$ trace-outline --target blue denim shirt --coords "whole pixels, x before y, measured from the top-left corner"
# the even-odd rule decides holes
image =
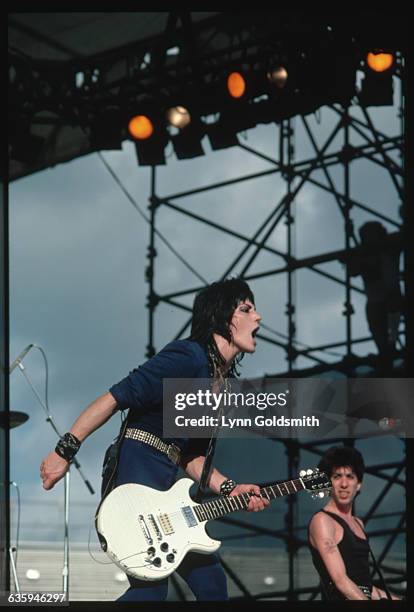
[[[209,378],[209,366],[207,354],[204,348],[195,341],[187,340],[175,340],[166,345],[161,351],[142,365],[131,371],[129,375],[113,386],[109,390],[117,402],[119,409],[130,409],[128,417],[128,425],[154,434],[163,439],[163,378]],[[197,440],[192,440],[190,446],[187,438],[167,439],[188,453],[190,449],[203,455],[209,439]]]

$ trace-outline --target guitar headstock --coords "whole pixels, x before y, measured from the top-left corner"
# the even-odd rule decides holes
[[[305,487],[311,494],[313,498],[322,498],[329,495],[332,487],[331,481],[324,472],[322,472],[317,468],[312,468],[314,469],[300,470],[299,475]]]

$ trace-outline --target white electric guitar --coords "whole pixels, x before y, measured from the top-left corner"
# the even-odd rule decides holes
[[[96,516],[96,527],[102,548],[115,563],[130,576],[143,580],[154,581],[162,579],[174,572],[189,551],[207,554],[214,552],[220,547],[221,542],[210,538],[206,532],[205,525],[207,521],[219,518],[233,512],[247,508],[251,494],[246,492],[235,496],[223,496],[198,504],[191,499],[188,491],[194,482],[186,477],[177,481],[168,491],[162,492],[143,485],[131,483],[117,486],[101,503]],[[261,495],[271,500],[304,490],[310,491],[314,496],[322,497],[331,489],[331,483],[325,474],[315,469],[301,470],[299,479],[271,485],[260,489]]]

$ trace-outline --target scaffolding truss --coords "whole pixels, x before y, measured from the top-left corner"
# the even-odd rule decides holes
[[[308,115],[282,121],[279,130],[278,157],[274,158],[247,144],[240,144],[241,149],[271,164],[270,169],[237,177],[184,191],[162,195],[158,192],[156,168],[152,167],[149,205],[151,217],[146,279],[148,283],[148,334],[147,357],[156,353],[155,337],[157,305],[163,303],[188,313],[188,318],[174,336],[180,339],[189,329],[191,308],[181,300],[194,294],[207,283],[197,268],[197,250],[190,266],[201,281],[200,285],[172,292],[155,292],[157,251],[156,246],[157,221],[164,208],[185,216],[200,226],[209,227],[241,241],[243,247],[222,272],[223,279],[234,273],[250,282],[266,277],[284,275],[286,279],[286,333],[278,333],[278,338],[264,333],[257,334],[259,339],[276,347],[285,353],[288,366],[287,371],[273,376],[313,376],[335,370],[352,377],[360,365],[370,365],[374,373],[378,364],[374,355],[357,356],[353,351],[354,346],[371,340],[370,336],[354,337],[352,324],[354,294],[364,294],[363,287],[352,281],[346,265],[342,276],[325,269],[321,265],[335,261],[344,262],[358,245],[353,220],[353,211],[360,210],[373,219],[385,222],[399,234],[404,222],[377,209],[375,203],[363,201],[352,195],[352,164],[359,160],[368,160],[382,171],[384,181],[392,185],[401,210],[404,206],[403,125],[403,96],[401,86],[399,104],[395,106],[398,127],[391,136],[375,125],[371,112],[356,99],[347,108],[334,103],[328,107],[336,119],[323,143],[319,145]],[[270,175],[281,178],[285,185],[284,194],[252,235],[240,232],[190,210],[177,201],[248,181],[257,180]],[[343,287],[343,315],[345,319],[345,339],[337,338],[328,343],[310,346],[303,343],[297,336],[295,289],[297,270],[305,269]],[[343,230],[343,248],[303,258],[296,257],[294,228],[298,211],[294,201],[305,185],[312,185],[329,194],[340,212]],[[387,512],[386,496],[392,486],[405,487],[405,461],[400,459],[367,466],[367,472],[383,484],[364,518],[370,538],[385,538],[377,561],[388,582],[402,592],[406,581],[406,571],[387,566],[386,557],[397,537],[405,531],[405,511]],[[287,589],[263,593],[251,593],[233,568],[222,560],[226,572],[245,598],[313,599],[320,594],[319,587],[299,588],[295,579],[295,567],[298,551],[308,543],[301,534],[305,527],[297,523],[296,496],[287,496],[287,509],[284,528],[276,530],[254,528],[241,520],[231,518],[221,519],[226,523],[243,527],[258,534],[267,534],[285,543],[289,565],[289,584]],[[306,444],[284,439],[289,479],[297,476],[302,449],[320,457],[326,444],[338,442],[352,444],[351,440],[326,440]],[[313,156],[295,162],[295,121],[299,121],[312,146]],[[251,272],[252,265],[263,251],[281,259],[281,265],[256,273]],[[282,251],[269,244],[271,236],[281,224],[286,224],[286,250]],[[376,518],[393,519],[393,526],[386,529],[371,529],[375,514]],[[400,330],[400,350],[395,354],[394,364],[404,364],[404,330]],[[326,359],[332,349],[340,349],[342,360],[334,363]],[[314,364],[312,368],[298,368],[297,361],[300,356]],[[399,55],[399,69],[395,81],[401,76],[403,60]],[[313,176],[318,169],[323,173],[324,181]],[[183,600],[186,596],[175,581],[178,594]],[[339,141],[340,145],[333,152],[331,144]],[[335,174],[334,169],[340,170],[341,179]],[[248,260],[241,265],[242,257]]]

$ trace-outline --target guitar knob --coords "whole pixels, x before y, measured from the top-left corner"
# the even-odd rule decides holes
[[[163,542],[160,546],[160,549],[164,552],[166,552],[167,551],[169,547],[167,542]]]
[[[156,566],[156,567],[160,567],[161,565],[161,558],[157,557],[153,559],[152,564]]]
[[[147,551],[147,554],[151,556],[155,554],[155,548],[153,547],[149,547]]]
[[[170,553],[166,556],[167,561],[171,563],[174,562],[175,557],[174,554]]]

